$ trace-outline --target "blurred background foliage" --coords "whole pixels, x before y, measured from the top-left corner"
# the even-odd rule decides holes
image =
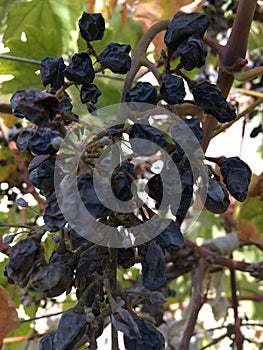
[[[0,106],[8,104],[9,98],[17,89],[43,89],[38,72],[40,60],[47,56],[57,57],[62,56],[68,62],[74,53],[86,50],[84,41],[80,39],[77,23],[82,11],[101,12],[107,21],[104,38],[95,49],[99,53],[104,49],[109,41],[130,44],[133,50],[145,30],[158,20],[171,17],[180,10],[190,12],[199,10],[207,13],[211,18],[212,23],[208,34],[216,40],[224,40],[233,22],[238,1],[166,0],[128,0],[124,1],[108,0],[30,0],[0,0],[0,34],[2,38],[2,44],[0,60]],[[248,200],[239,206],[233,202],[231,208],[232,212],[225,215],[217,215],[204,211],[190,233],[186,232],[186,237],[199,243],[223,236],[230,232],[239,231],[239,239],[250,244],[236,250],[233,254],[233,259],[258,262],[262,259],[263,235],[263,176],[255,173]],[[15,202],[16,195],[23,190],[23,177],[17,166],[15,159],[2,129],[0,133],[0,179],[2,183],[0,191],[0,223],[30,225],[37,223],[38,215],[31,211],[19,208]],[[240,317],[263,324],[263,287],[261,282],[243,272],[238,272],[236,276],[240,300]],[[34,317],[38,309],[43,312],[44,308],[49,309],[58,304],[57,300],[45,301],[32,290],[26,292],[9,284],[3,274],[4,267],[6,263],[4,255],[0,253],[0,285],[7,290],[22,318]],[[181,321],[167,322],[162,330],[167,333],[171,332],[171,327],[177,327],[178,333],[171,335],[171,346],[175,343],[185,322],[183,311],[190,299],[191,282],[190,273],[171,281],[170,287],[176,291],[176,296],[168,298],[165,305],[168,319],[181,309]],[[214,280],[214,291],[211,291],[211,314],[223,325],[228,323],[231,318],[229,310],[231,293],[228,269],[223,269]],[[249,66],[263,65],[263,51],[262,22],[263,12],[262,1],[259,1],[249,40]],[[106,71],[106,77],[101,74],[96,77],[95,83],[103,93],[99,100],[98,108],[119,102],[123,83],[122,76],[113,75],[121,80],[113,79],[111,72]],[[21,337],[21,342],[5,343],[4,350],[26,349],[25,345],[34,332],[35,322],[26,322],[8,335],[14,339]],[[124,288],[140,277],[140,271],[135,267],[124,273],[120,270],[117,275]],[[16,132],[18,120],[8,113],[8,105],[6,110],[1,109],[0,117],[9,132]],[[211,51],[206,65],[199,73],[196,69],[193,74],[209,78],[209,71],[213,72],[218,61]],[[149,49],[149,55],[157,60],[163,45],[162,35],[158,35]],[[262,124],[262,108],[258,109],[246,117],[246,122],[250,122],[256,127]],[[84,115],[87,111],[82,107],[73,102],[78,100],[78,90],[70,89],[75,114]],[[247,349],[256,349],[262,339],[262,335],[255,330],[251,337],[251,344],[247,343]],[[250,89],[263,93],[263,80],[261,76],[250,82]],[[43,243],[50,255],[55,246],[50,234]],[[204,347],[212,340],[202,334],[198,339],[200,348]],[[65,300],[62,309],[67,309],[73,305],[75,298],[70,295]],[[20,228],[6,228],[0,228],[0,236],[13,232],[19,232]],[[30,154],[23,153],[21,156],[26,165],[30,160]],[[208,325],[201,319],[197,326],[199,331]],[[213,304],[218,288],[222,289],[220,296]],[[236,87],[246,89],[248,85],[235,83]],[[239,103],[242,107],[242,94]],[[39,209],[36,202],[34,208]],[[214,345],[208,349],[215,349]]]

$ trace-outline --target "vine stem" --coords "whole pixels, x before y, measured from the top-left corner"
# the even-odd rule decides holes
[[[54,313],[53,313],[40,316],[27,319],[23,320],[20,320],[20,324],[21,324],[37,320],[41,319],[46,318],[57,316],[62,314],[66,311],[62,311]]]
[[[191,300],[190,309],[191,314],[188,320],[188,322],[183,335],[179,348],[179,350],[188,350],[189,346],[190,340],[193,335],[199,312],[204,304],[206,298],[202,294],[202,284],[203,276],[205,272],[206,264],[202,258],[197,264],[198,265],[193,265],[192,271],[192,275],[193,293]]]
[[[170,18],[166,20],[163,20],[156,23],[147,30],[140,39],[134,51],[131,59],[132,61],[131,68],[127,74],[124,84],[122,95],[121,102],[124,102],[126,94],[131,87],[137,73],[141,66],[147,64],[146,66],[147,68],[152,69],[152,65],[149,66],[147,62],[146,53],[148,47],[156,35],[162,31],[166,30],[170,22]]]
[[[244,261],[240,261],[231,259],[223,256],[214,252],[211,250],[201,246],[196,245],[195,243],[186,238],[185,239],[185,245],[193,250],[194,254],[198,254],[199,256],[204,258],[208,263],[219,265],[226,267],[227,267],[231,270],[237,270],[241,271],[248,272],[248,271],[252,264]],[[170,257],[169,261],[173,261],[173,256],[170,256]]]
[[[226,46],[223,46],[219,52],[219,58],[220,66],[230,67],[234,65],[236,61],[240,59],[244,59],[246,54],[249,33],[251,25],[257,4],[257,0],[252,0],[248,1],[244,0],[240,0],[238,4],[237,12],[234,21],[231,33],[228,40]],[[217,85],[221,90],[224,96],[227,97],[233,83],[234,79],[233,75],[223,72],[219,67],[219,72],[218,76]],[[207,124],[205,127],[205,134],[203,144],[203,149],[205,153],[213,136],[215,129],[217,125],[217,121],[214,117],[210,116]]]
[[[235,271],[234,270],[230,270],[230,279],[232,295],[232,305],[234,313],[234,321],[235,319],[234,325],[235,339],[236,345],[236,349],[238,350],[242,350],[242,346],[243,344],[241,331],[240,326],[240,321],[238,313],[238,304],[237,287],[236,282]],[[231,257],[232,259],[232,254]]]
[[[33,226],[25,225],[8,224],[0,222],[0,227],[13,228],[25,228],[32,229]]]

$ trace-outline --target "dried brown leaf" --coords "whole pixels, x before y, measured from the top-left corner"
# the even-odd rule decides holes
[[[86,4],[88,12],[90,13],[94,13],[95,11],[95,6],[96,0],[86,0]]]
[[[262,234],[258,233],[255,226],[254,227],[253,223],[243,220],[239,220],[238,223],[238,236],[239,240],[246,244],[248,243],[252,243],[261,245],[263,243],[263,239]]]
[[[20,327],[20,324],[18,316],[15,305],[13,301],[5,289],[1,286],[0,287],[0,326],[1,324],[0,331],[0,343],[1,343],[6,335],[15,329]]]
[[[126,3],[122,3],[121,6],[120,15],[121,13],[121,21],[123,27],[126,23],[127,17],[127,7]]]
[[[108,9],[109,15],[111,17],[117,5],[118,1],[116,0],[111,0],[107,2],[106,5]]]
[[[256,177],[256,178],[252,183],[249,188],[249,196],[251,197],[260,196],[261,200],[263,200],[263,173]]]

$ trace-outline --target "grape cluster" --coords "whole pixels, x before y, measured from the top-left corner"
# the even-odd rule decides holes
[[[82,203],[95,223],[102,223],[111,227],[135,227],[148,222],[154,214],[159,218],[152,225],[152,236],[141,244],[117,249],[116,261],[120,269],[126,269],[134,265],[137,257],[141,263],[142,284],[151,305],[158,304],[165,298],[162,292],[167,286],[165,253],[174,254],[184,246],[184,239],[180,227],[194,201],[194,189],[198,181],[200,167],[205,166],[204,159],[199,159],[195,165],[191,163],[191,153],[195,153],[202,145],[204,133],[199,117],[184,118],[171,126],[171,137],[153,123],[155,107],[162,104],[167,112],[176,104],[183,104],[186,95],[185,83],[177,70],[164,71],[158,87],[146,82],[138,82],[126,92],[125,99],[127,106],[127,117],[124,124],[106,127],[101,133],[94,133],[82,151],[81,160],[77,166],[77,176],[72,179],[72,170],[67,170],[67,161],[70,155],[64,154],[64,164],[56,163],[58,151],[72,131],[75,137],[71,144],[73,150],[84,140],[83,127],[74,113],[71,98],[65,90],[73,84],[77,87],[81,103],[85,104],[89,112],[94,114],[97,102],[101,92],[94,83],[96,72],[110,69],[113,73],[126,74],[131,68],[130,45],[112,42],[98,55],[92,47],[92,41],[102,39],[106,27],[102,15],[83,12],[79,22],[80,34],[87,44],[87,52],[75,53],[67,66],[62,58],[45,57],[41,62],[40,74],[45,90],[19,90],[12,95],[11,102],[13,114],[30,122],[16,137],[17,148],[21,151],[29,151],[33,158],[28,167],[30,181],[47,200],[43,216],[45,226],[32,231],[27,238],[19,241],[10,248],[10,258],[4,271],[9,282],[35,290],[45,298],[52,298],[71,291],[74,285],[78,302],[76,308],[66,311],[61,318],[57,330],[47,333],[40,342],[40,350],[69,349],[86,333],[93,341],[103,332],[103,319],[109,315],[115,328],[124,332],[124,342],[127,349],[150,350],[164,349],[163,338],[154,326],[139,318],[133,318],[128,306],[116,308],[117,301],[107,291],[107,274],[111,274],[112,257],[108,248],[93,243],[82,236],[71,222],[70,218],[78,219]],[[204,207],[214,213],[224,213],[230,204],[229,193],[239,201],[244,201],[247,195],[251,174],[249,167],[238,156],[219,160],[221,178],[211,167],[207,166],[208,184],[203,184],[199,194],[204,200]],[[167,47],[168,56],[176,50],[180,56],[181,64],[188,71],[205,64],[206,50],[203,41],[204,34],[210,23],[209,16],[199,13],[186,14],[181,12],[174,16],[166,32],[164,41]],[[139,209],[129,213],[109,209],[97,194],[93,177],[98,158],[111,145],[124,140],[131,152],[130,156],[122,159],[122,152],[118,154],[120,162],[110,174],[110,164],[105,172],[109,175],[113,194],[122,204],[135,200],[134,187],[136,180],[143,179],[146,184],[148,199],[154,203],[152,207],[142,204]],[[206,81],[190,83],[195,104],[222,123],[236,119],[235,111],[226,100],[218,87]],[[47,230],[51,233],[62,232],[62,237],[53,236],[56,247],[48,261],[41,240]],[[164,166],[159,173],[153,172],[151,157],[156,155],[162,159]],[[62,197],[54,187],[55,167],[59,167],[57,180],[66,195]],[[160,217],[158,210],[172,211],[173,220]],[[85,228],[86,238],[95,227],[88,224]],[[79,196],[71,196],[72,188],[76,188]],[[17,203],[22,207],[28,205],[21,200]],[[84,315],[85,308],[90,308],[90,312]],[[180,202],[175,201],[180,191]],[[63,213],[59,203],[63,203]]]

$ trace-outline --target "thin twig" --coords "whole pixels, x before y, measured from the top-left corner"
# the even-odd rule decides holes
[[[240,321],[238,311],[238,304],[237,287],[236,282],[235,271],[230,269],[231,292],[232,290],[232,305],[234,313],[234,317],[235,321],[234,326],[235,335],[236,349],[238,350],[242,350],[243,343],[242,336],[240,328]],[[232,259],[232,254],[231,257]]]
[[[261,98],[263,98],[263,93],[258,91],[250,90],[245,89],[241,88],[232,87],[230,91],[237,92],[250,96]]]
[[[131,87],[135,77],[140,68],[143,64],[143,62],[146,56],[146,52],[148,47],[154,38],[159,32],[164,31],[169,26],[170,20],[166,20],[160,21],[156,23],[145,32],[137,44],[132,56],[132,63],[131,68],[127,74],[126,77],[123,89],[121,101],[123,102],[128,91]]]
[[[236,119],[230,122],[225,124],[221,127],[215,131],[214,132],[212,136],[213,139],[216,136],[229,128],[235,123],[247,114],[251,112],[262,103],[263,103],[263,98],[260,98],[258,99],[243,111],[239,114],[238,115]]]
[[[223,46],[216,42],[214,40],[207,36],[204,36],[204,39],[203,39],[206,44],[210,47],[211,47],[214,52],[214,53],[218,54],[222,48]]]
[[[146,66],[154,75],[158,82],[160,82],[161,78],[161,74],[158,70],[156,66],[149,60],[146,58],[145,58],[142,63],[142,65]]]
[[[203,347],[198,350],[204,350],[211,347],[211,346],[216,344],[220,341],[224,339],[226,337],[227,337],[228,334],[226,333],[216,338],[212,341]]]
[[[37,320],[41,319],[46,318],[57,316],[62,314],[66,311],[62,311],[54,313],[53,313],[40,316],[27,319],[23,320],[20,320],[20,324],[21,324]]]
[[[194,335],[199,334],[204,334],[209,332],[213,332],[217,330],[223,329],[229,327],[229,324],[225,325],[223,325],[211,328],[205,329],[201,329],[195,332]],[[249,322],[245,323],[243,323],[239,326],[244,327],[263,327],[263,323]]]
[[[7,224],[0,221],[0,227],[13,228],[25,228],[32,229],[33,227],[34,226],[25,225],[11,224]]]
[[[0,54],[0,58],[10,60],[22,62],[31,64],[40,65],[41,63],[41,61],[27,58],[13,56],[11,55]]]
[[[190,308],[191,314],[188,320],[188,322],[183,335],[179,348],[179,350],[188,350],[189,346],[190,340],[193,335],[199,312],[201,309],[206,299],[202,295],[202,282],[206,264],[204,260],[199,260],[198,264],[193,266],[192,270],[192,274],[193,294],[191,299]]]

